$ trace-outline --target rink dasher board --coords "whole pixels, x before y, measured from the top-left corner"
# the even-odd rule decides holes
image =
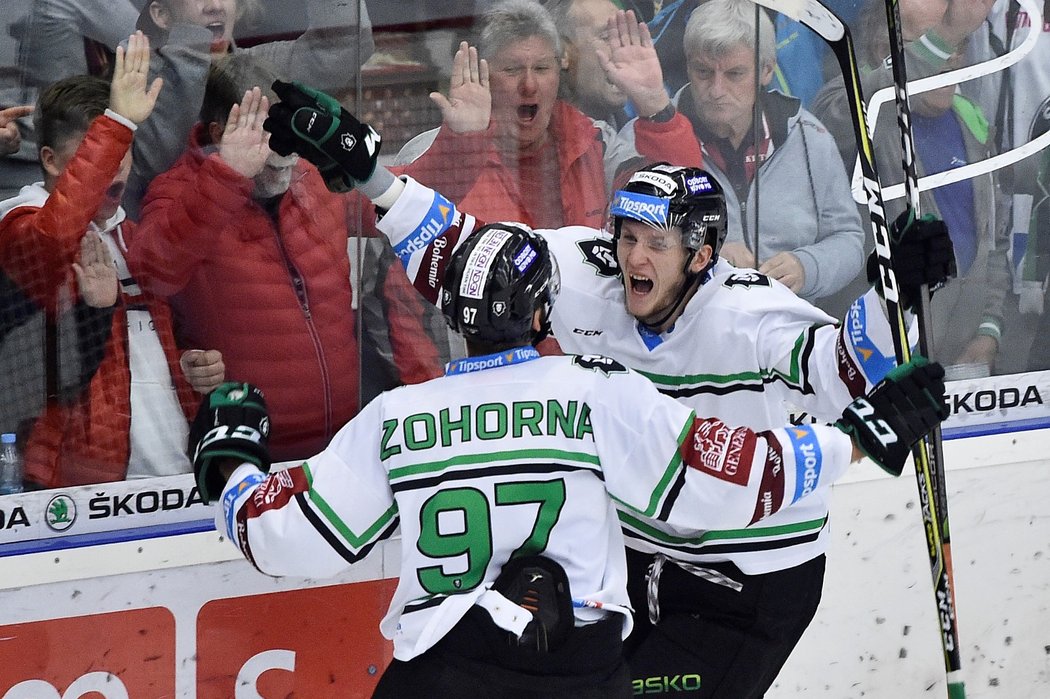
[[[215,533],[212,509],[201,501],[191,475],[176,476],[55,489],[0,497],[0,589],[101,575],[238,559],[239,552]],[[1038,460],[1050,452],[1050,371],[1046,371],[948,382],[947,402],[953,413],[943,426],[947,470]],[[878,469],[866,464],[854,466],[842,482],[855,482],[887,477]],[[132,555],[121,555],[118,564],[97,555],[100,546],[133,551]]]

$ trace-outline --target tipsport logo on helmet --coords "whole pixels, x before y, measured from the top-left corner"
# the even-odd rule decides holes
[[[623,217],[641,221],[656,226],[666,227],[668,222],[669,208],[669,201],[662,198],[620,190],[616,194],[610,213],[614,217]]]
[[[510,237],[510,232],[496,229],[487,231],[481,234],[481,238],[469,255],[466,262],[460,286],[460,295],[467,298],[480,300],[483,296],[485,282],[489,275],[489,271],[496,258],[496,254],[503,246]]]

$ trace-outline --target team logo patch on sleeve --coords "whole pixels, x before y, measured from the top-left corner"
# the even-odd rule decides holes
[[[836,354],[840,379],[847,388],[851,396],[861,396],[865,391],[865,380],[859,368],[845,346],[847,341],[844,327],[840,331],[836,340]]]
[[[614,373],[622,374],[628,371],[626,367],[615,360],[601,355],[577,355],[572,357],[572,363],[582,368],[594,371],[598,371],[608,376]]]
[[[684,462],[689,466],[725,481],[738,485],[746,486],[749,480],[756,443],[756,437],[754,433],[744,428],[730,428],[720,421],[707,419],[695,419],[693,427],[692,439],[684,442],[681,448],[681,454]]]
[[[753,287],[771,287],[770,279],[766,275],[756,272],[750,272],[744,271],[732,274],[723,282],[723,286],[730,288],[737,287],[741,287],[747,289]]]
[[[772,434],[768,433],[765,436],[767,440],[767,449],[766,462],[762,477],[754,514],[750,524],[754,524],[780,510],[783,504],[785,483],[782,447]]]
[[[309,487],[305,474],[300,466],[285,470],[275,471],[269,475],[255,491],[247,506],[247,518],[257,517],[267,511],[280,509],[287,505],[295,494],[307,491]]]
[[[868,333],[867,312],[867,307],[862,299],[857,299],[851,306],[847,312],[845,320],[845,332],[854,353],[859,359],[861,368],[872,384],[878,383],[891,370],[896,366],[895,358],[882,353]]]
[[[616,277],[621,273],[615,257],[612,240],[602,238],[594,238],[577,242],[577,247],[581,250],[585,263],[593,267],[601,277]]]
[[[250,473],[233,487],[228,487],[225,492],[222,498],[222,503],[224,518],[226,525],[226,534],[230,540],[235,540],[235,527],[234,525],[236,513],[234,509],[234,505],[240,496],[264,480],[264,476],[260,473]]]

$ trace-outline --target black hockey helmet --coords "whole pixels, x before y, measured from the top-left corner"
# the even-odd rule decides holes
[[[526,225],[518,223],[497,223],[484,226],[466,240],[453,254],[446,272],[442,294],[442,309],[449,326],[469,340],[496,345],[503,345],[520,342],[535,344],[545,337],[550,327],[550,311],[560,288],[560,277],[556,261],[550,254],[546,241]],[[532,327],[534,312],[538,309],[543,310],[542,329],[537,334]]]
[[[722,188],[713,176],[702,168],[675,166],[663,162],[638,169],[622,188],[615,192],[610,209],[615,237],[619,238],[622,220],[626,218],[643,222],[653,227],[666,230],[680,225],[684,246],[695,253],[704,243],[712,246],[713,256],[717,255],[727,235],[727,209]]]

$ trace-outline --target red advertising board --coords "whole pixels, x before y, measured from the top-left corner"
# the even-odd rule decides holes
[[[175,697],[175,620],[169,609],[154,607],[117,612],[0,626],[0,695],[6,699],[126,699],[132,697]]]
[[[197,617],[197,699],[230,699],[239,685],[238,697],[307,697],[314,699],[369,697],[392,656],[392,644],[381,636],[378,627],[396,587],[395,578],[374,581],[213,600],[203,605]]]

